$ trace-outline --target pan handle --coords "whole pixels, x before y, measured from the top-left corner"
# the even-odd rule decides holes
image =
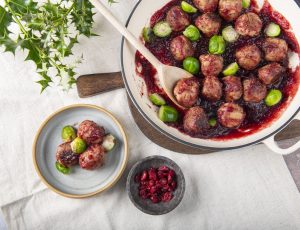
[[[299,149],[300,149],[300,141],[299,141],[291,147],[287,148],[284,149],[279,147],[274,138],[274,136],[273,136],[269,138],[263,141],[263,142],[268,148],[274,152],[279,154],[282,155],[287,155],[292,153]],[[298,113],[294,119],[300,120],[300,113]]]

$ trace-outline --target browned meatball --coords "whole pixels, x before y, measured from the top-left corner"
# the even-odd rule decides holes
[[[259,78],[264,84],[269,85],[267,84],[272,84],[279,80],[280,77],[285,70],[286,69],[279,64],[277,63],[272,63],[263,67],[258,70],[258,74]]]
[[[243,98],[246,102],[250,102],[257,103],[261,101],[266,97],[267,93],[267,86],[262,83],[255,77],[251,77],[253,78],[245,79],[243,82],[244,93]]]
[[[225,100],[228,102],[232,102],[240,99],[243,93],[243,90],[241,80],[239,77],[233,76],[227,76],[223,78],[223,81],[225,85],[224,92],[225,90]]]
[[[78,164],[79,160],[79,154],[74,154],[71,148],[70,142],[66,142],[58,146],[56,154],[56,160],[61,164],[67,167],[69,167]]]
[[[267,61],[271,61],[278,62],[282,61],[287,57],[288,47],[286,41],[282,39],[276,38],[266,38],[263,44],[262,48],[265,54],[265,58]]]
[[[104,164],[104,155],[105,151],[103,147],[101,145],[97,144],[91,144],[86,150],[86,151],[81,154],[79,160],[79,164],[81,168],[89,170],[92,170],[101,166]]]
[[[166,18],[166,20],[169,24],[173,31],[180,31],[184,29],[186,29],[184,28],[190,24],[190,23],[188,15],[184,12],[182,10],[179,6],[173,6],[168,12]]]
[[[183,124],[185,132],[187,132],[194,135],[201,134],[207,130],[208,128],[209,130],[209,125],[207,116],[205,112],[200,106],[196,106],[189,109],[186,113],[183,119]]]
[[[229,128],[236,128],[240,126],[243,122],[245,118],[246,115],[244,110],[242,107],[235,103],[224,103],[218,110],[218,119],[222,126]]]
[[[210,37],[216,34],[218,34],[219,31],[221,26],[221,19],[216,14],[212,13],[205,13],[200,16],[195,20],[195,24],[198,28],[201,31],[208,37]]]
[[[198,80],[194,77],[192,78],[188,78],[179,80],[176,85],[174,89],[174,95],[176,99],[179,104],[185,107],[192,107],[197,101],[199,94],[199,84]]]
[[[213,12],[217,9],[218,5],[218,0],[193,0],[194,5],[201,11],[204,12]]]
[[[199,59],[201,63],[201,71],[203,75],[208,76],[216,76],[222,71],[223,67],[223,59],[221,56],[217,55],[209,54],[205,54],[207,55],[201,55],[199,58]]]
[[[192,56],[193,56],[194,52],[194,49],[191,42],[183,35],[179,35],[181,36],[178,36],[171,41],[170,48],[171,52],[173,56],[176,60],[181,61],[187,57]]]
[[[222,84],[217,77],[213,76],[206,76],[203,82],[202,94],[207,100],[211,101],[215,101],[219,100],[222,96]]]
[[[104,128],[98,125],[94,122],[89,120],[84,120],[79,126],[77,134],[81,139],[85,140],[88,145],[92,144],[101,143],[105,134],[105,132]]]
[[[261,31],[262,27],[262,22],[258,15],[254,13],[250,12],[242,15],[236,20],[235,24],[235,28],[238,33],[243,36],[249,36],[251,37],[258,36]]]
[[[227,21],[232,21],[236,19],[241,14],[242,10],[242,0],[220,0],[219,3],[219,13],[223,19],[224,18]]]
[[[256,45],[247,45],[241,48],[236,51],[236,57],[239,65],[243,68],[247,70],[251,70],[255,69],[260,62],[261,60],[261,53],[259,49]]]

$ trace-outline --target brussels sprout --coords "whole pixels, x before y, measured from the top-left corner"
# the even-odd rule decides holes
[[[172,32],[172,30],[169,24],[167,23],[169,22],[163,21],[159,21],[161,22],[156,23],[153,29],[154,34],[158,37],[164,38],[165,37],[169,36]]]
[[[217,125],[217,121],[216,118],[213,118],[209,119],[209,124],[211,127],[215,127]]]
[[[149,43],[150,42],[152,41],[153,37],[153,32],[151,28],[149,27],[144,27],[143,30],[142,34],[143,36],[144,41]]]
[[[62,173],[64,174],[68,174],[72,171],[71,170],[70,168],[63,165],[58,162],[56,162],[55,165],[57,170]]]
[[[236,31],[232,26],[229,26],[225,27],[222,31],[222,35],[225,41],[233,43],[231,42],[233,42],[237,41],[239,36],[239,35]]]
[[[237,63],[235,62],[233,63],[232,63],[228,66],[226,68],[223,72],[224,76],[228,76],[236,74],[239,69],[239,67]]]
[[[164,105],[165,106],[161,106],[159,110],[159,119],[163,121],[164,122],[175,122],[177,121],[179,114],[178,116],[178,111],[174,108],[170,106]]]
[[[197,27],[193,26],[195,25],[190,25],[184,30],[183,34],[192,41],[196,41],[199,40],[199,39],[201,36],[200,32]]]
[[[108,134],[104,137],[102,145],[107,152],[112,150],[115,147],[116,143],[116,139],[112,134]]]
[[[249,8],[251,1],[252,0],[242,0],[242,7],[246,9],[247,8]]]
[[[226,45],[224,40],[222,36],[215,35],[212,37],[211,38],[209,42],[209,52],[212,54],[223,54],[225,50]]]
[[[150,100],[153,104],[158,106],[165,105],[166,103],[165,99],[163,97],[156,93],[152,93],[154,94],[150,94],[149,97]]]
[[[199,73],[200,66],[199,61],[199,60],[193,57],[188,57],[184,59],[183,64],[183,68],[187,71],[192,74],[195,74]]]
[[[275,105],[279,103],[281,101],[282,97],[282,92],[279,90],[273,89],[272,91],[271,89],[265,99],[265,101],[266,105],[270,107]]]
[[[78,137],[74,139],[71,143],[71,148],[74,153],[79,154],[85,151],[87,147],[86,142],[82,139]]]
[[[266,35],[270,37],[276,37],[280,35],[281,31],[281,29],[279,25],[272,22],[269,24],[268,25],[265,30]]]
[[[188,13],[195,13],[197,12],[197,8],[196,8],[190,4],[184,1],[183,2],[182,0],[181,5],[182,10]]]
[[[68,142],[74,140],[76,137],[76,133],[75,129],[71,126],[68,125],[68,126],[63,127],[61,135],[63,140],[63,141]]]

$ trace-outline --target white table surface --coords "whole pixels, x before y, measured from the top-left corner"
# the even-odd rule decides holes
[[[273,153],[262,145],[249,147],[244,149],[198,156],[174,153],[157,146],[145,137],[136,126],[128,108],[125,90],[121,89],[88,99],[79,99],[75,90],[65,93],[55,88],[50,89],[41,95],[39,93],[39,86],[34,83],[37,78],[33,64],[29,62],[22,62],[27,54],[19,51],[15,57],[10,54],[0,54],[0,186],[0,205],[4,220],[9,229],[148,229],[219,229],[293,230],[300,229],[300,195],[282,157]],[[67,199],[52,192],[41,182],[34,170],[31,157],[31,149],[34,136],[40,124],[50,113],[63,106],[74,103],[87,103],[99,105],[111,110],[124,125],[129,137],[130,159],[124,174],[118,183],[110,190],[94,197],[82,200]],[[131,203],[125,191],[125,181],[130,168],[136,161],[146,156],[160,154],[171,158],[177,162],[184,172],[186,179],[186,193],[180,205],[172,212],[163,216],[150,216],[140,212]],[[75,47],[77,55],[83,53],[85,60],[77,70],[79,74],[119,71],[119,56],[121,36],[97,13],[95,29],[101,36],[90,39],[80,38],[81,44]],[[136,0],[122,0],[111,8],[119,19],[125,22]],[[5,229],[3,221],[0,217],[0,230]]]

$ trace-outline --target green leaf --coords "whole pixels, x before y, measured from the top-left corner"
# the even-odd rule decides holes
[[[0,45],[4,45],[5,49],[5,52],[12,52],[14,55],[16,50],[20,44],[20,42],[12,40],[12,39],[7,36],[9,35],[4,35],[4,36],[0,38]]]
[[[39,51],[37,47],[33,42],[32,40],[24,40],[21,45],[21,47],[27,49],[29,51],[27,56],[25,60],[31,60],[39,67],[41,63],[42,60],[41,59]]]
[[[7,3],[15,13],[23,15],[25,14],[38,12],[37,11],[37,2],[35,2],[31,0],[6,0]]]
[[[74,9],[71,14],[72,16],[72,21],[75,25],[77,30],[82,34],[83,34],[88,37],[90,37],[92,35],[91,28],[92,30],[92,25],[94,21],[93,19],[93,15],[94,15],[92,11],[93,7],[89,0],[74,0]]]
[[[10,14],[1,6],[0,7],[0,37],[5,36],[8,32],[8,28],[7,28],[12,21],[12,18]]]

